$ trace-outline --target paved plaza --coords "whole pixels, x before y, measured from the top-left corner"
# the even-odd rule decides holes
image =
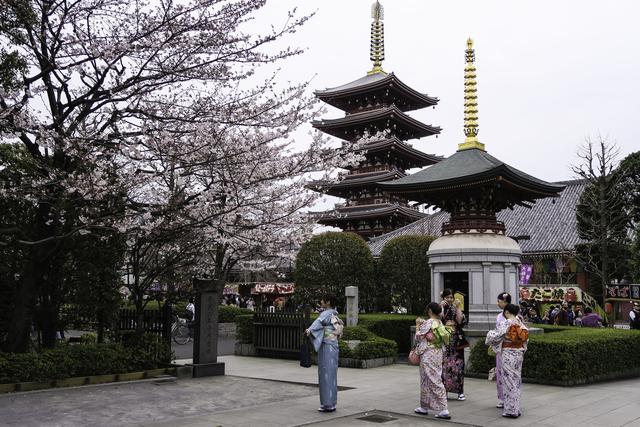
[[[219,359],[226,363],[227,376],[195,379],[180,379],[174,382],[160,383],[149,381],[0,395],[0,424],[11,426],[185,426],[191,427],[232,426],[415,426],[462,425],[485,426],[640,426],[640,379],[635,379],[568,388],[528,384],[524,385],[523,416],[515,420],[502,418],[500,410],[495,408],[495,383],[480,379],[466,379],[467,402],[450,401],[451,421],[436,420],[431,416],[415,416],[412,411],[418,403],[418,378],[417,367],[400,364],[366,370],[339,368],[338,411],[329,414],[317,413],[319,403],[316,384],[316,368],[302,369],[296,361],[230,356],[224,356]]]

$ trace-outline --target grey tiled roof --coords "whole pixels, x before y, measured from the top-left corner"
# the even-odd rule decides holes
[[[586,181],[580,180],[553,183],[566,186],[557,198],[548,198],[539,200],[530,208],[515,206],[513,210],[506,209],[497,213],[497,219],[505,223],[507,235],[514,237],[521,236],[529,236],[530,240],[518,240],[524,254],[556,253],[571,250],[576,244],[584,242],[578,237],[575,208],[580,196],[586,185]],[[379,256],[386,242],[395,237],[409,235],[428,235],[439,236],[442,223],[449,220],[449,214],[445,212],[437,212],[413,223],[389,233],[369,240],[369,246],[374,256]]]
[[[553,185],[525,173],[511,166],[492,156],[485,151],[477,149],[459,150],[451,156],[436,164],[411,175],[382,184],[383,188],[392,192],[393,190],[416,189],[424,191],[431,189],[496,175],[502,175],[523,183],[528,187],[532,187],[547,193],[555,193],[562,189],[562,186]]]

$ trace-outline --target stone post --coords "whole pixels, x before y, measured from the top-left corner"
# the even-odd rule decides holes
[[[345,286],[346,306],[346,313],[347,317],[346,322],[346,326],[356,326],[358,322],[359,305],[358,298],[358,288],[355,286]]]
[[[215,281],[207,279],[194,279],[193,286],[197,293],[195,301],[196,312],[195,321],[195,333],[193,349],[193,376],[196,377],[220,375],[224,375],[224,363],[217,362],[218,320],[218,311],[219,299]]]

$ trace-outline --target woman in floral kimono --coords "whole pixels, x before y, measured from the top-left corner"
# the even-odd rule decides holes
[[[336,410],[337,398],[337,374],[339,354],[339,350],[338,339],[342,333],[343,323],[338,317],[337,311],[333,308],[335,304],[335,296],[329,294],[322,299],[320,305],[324,309],[316,319],[305,332],[306,335],[311,336],[317,355],[320,401],[321,405],[317,410],[321,412],[332,412]]]
[[[512,304],[507,304],[503,312],[505,319],[497,328],[488,332],[485,343],[491,346],[494,352],[501,355],[501,364],[500,373],[502,384],[504,402],[503,417],[516,418],[520,416],[520,401],[522,388],[521,375],[522,365],[528,342],[528,330],[524,323],[518,315],[519,307]]]
[[[427,307],[427,314],[429,318],[425,320],[420,318],[416,319],[416,331],[417,352],[420,356],[419,370],[420,374],[420,405],[414,412],[423,415],[427,415],[429,410],[437,411],[435,418],[450,419],[447,403],[447,394],[442,379],[443,346],[448,338],[448,331],[444,328],[440,319],[442,308],[437,302],[431,302]]]
[[[502,357],[500,353],[496,352],[496,360],[495,377],[496,381],[497,393],[498,402],[496,406],[498,408],[504,408],[504,399],[502,382],[501,377],[501,373]],[[511,294],[503,292],[498,295],[497,300],[497,304],[501,311],[497,316],[496,321],[496,328],[500,327],[502,323],[506,321],[503,312],[506,305],[511,303]]]
[[[449,344],[444,346],[443,361],[443,380],[446,391],[458,394],[458,400],[462,401],[466,399],[464,392],[464,344],[467,342],[462,329],[465,321],[465,317],[460,307],[460,301],[455,299],[452,289],[444,289],[441,295],[443,299],[442,304],[442,320],[445,325],[450,331],[451,335]]]

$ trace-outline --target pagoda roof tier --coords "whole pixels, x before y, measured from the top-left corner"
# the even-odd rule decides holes
[[[457,151],[454,155],[424,170],[391,182],[381,182],[380,187],[392,194],[400,194],[413,200],[441,207],[444,202],[460,193],[470,193],[473,198],[473,192],[485,187],[495,187],[499,183],[499,188],[494,198],[499,209],[546,197],[555,196],[564,188],[562,185],[554,184],[538,179],[519,170],[493,157],[483,150],[475,148]]]
[[[342,139],[349,141],[362,137],[367,132],[373,135],[380,131],[390,130],[391,135],[403,140],[418,138],[438,134],[442,131],[440,127],[425,124],[405,114],[397,106],[393,105],[388,107],[357,113],[347,115],[344,117],[336,119],[326,119],[312,122],[313,127],[319,130]]]
[[[388,74],[382,73],[373,73],[341,86],[315,91],[315,95],[324,102],[344,111],[353,111],[359,108],[365,108],[373,102],[384,105],[394,104],[402,111],[409,111],[437,105],[439,99],[416,91],[404,83],[393,73]]]
[[[397,179],[405,176],[405,174],[397,170],[390,171],[378,171],[367,173],[347,175],[344,179],[337,181],[323,180],[313,181],[307,184],[306,187],[316,191],[338,197],[353,189],[372,187],[379,187],[379,182]]]
[[[406,206],[388,203],[382,204],[360,205],[355,206],[343,207],[331,211],[312,213],[318,222],[326,225],[337,224],[354,220],[384,218],[391,216],[396,216],[410,219],[413,221],[423,218],[428,215]]]
[[[432,154],[428,154],[414,148],[410,145],[394,137],[386,139],[370,142],[364,145],[363,150],[366,150],[365,155],[382,152],[392,151],[396,157],[404,159],[408,166],[407,168],[423,167],[437,163],[443,160],[444,157]]]

